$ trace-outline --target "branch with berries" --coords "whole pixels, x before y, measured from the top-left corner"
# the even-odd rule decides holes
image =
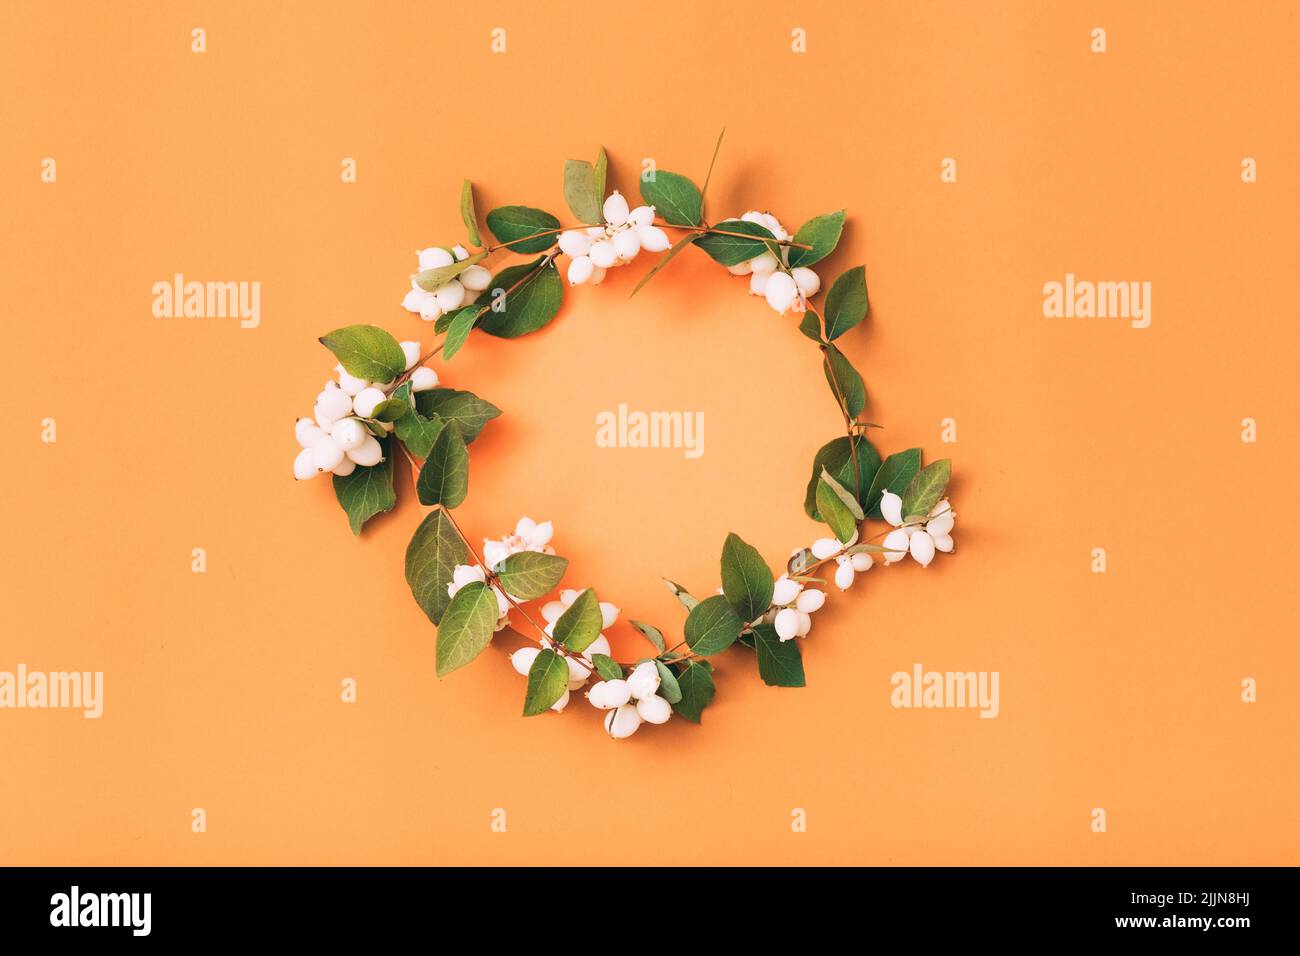
[[[644,724],[665,724],[674,713],[696,723],[715,695],[713,658],[737,644],[756,653],[759,675],[768,686],[801,687],[806,683],[799,644],[827,599],[823,570],[843,592],[875,564],[894,565],[908,558],[923,567],[953,548],[954,512],[946,496],[952,465],[946,458],[923,465],[921,449],[913,447],[882,458],[866,436],[873,423],[863,420],[866,384],[835,341],[866,319],[869,309],[864,266],[852,267],[834,281],[818,306],[821,278],[812,267],[836,249],[844,226],[844,210],[813,217],[792,234],[769,212],[752,211],[711,224],[705,219],[705,196],[719,150],[715,147],[703,190],[685,175],[650,168],[640,175],[641,204],[633,207],[618,190],[606,191],[608,160],[603,148],[594,163],[569,159],[564,170],[564,199],[577,222],[566,226],[545,210],[519,205],[494,208],[484,218],[495,242],[483,242],[471,183],[464,182],[460,205],[466,243],[422,249],[402,306],[431,324],[440,341],[428,352],[375,326],[354,324],[319,339],[336,357],[335,375],[317,396],[312,415],[296,422],[295,478],[304,480],[328,473],[354,534],[395,505],[394,460],[399,452],[410,463],[420,504],[430,507],[407,546],[405,569],[410,592],[436,629],[436,669],[440,678],[475,660],[500,634],[514,639],[511,665],[525,679],[523,716],[563,711],[575,692],[583,689],[613,739],[628,738]],[[778,313],[799,315],[799,330],[819,348],[824,373],[845,429],[815,454],[803,510],[831,532],[794,551],[777,577],[758,551],[734,533],[722,545],[718,593],[699,599],[674,581],[664,581],[686,610],[681,639],[671,642],[657,626],[631,621],[648,646],[643,656],[617,661],[606,635],[622,613],[590,588],[560,588],[569,561],[555,552],[553,524],[521,517],[511,532],[475,547],[453,516],[469,490],[469,446],[502,410],[468,390],[446,387],[430,361],[450,362],[474,332],[510,339],[531,334],[555,320],[562,303],[561,256],[569,286],[599,285],[610,269],[630,265],[642,253],[664,253],[633,289],[633,295],[689,245],[702,250]],[[872,521],[884,522],[884,530],[868,535]],[[512,255],[529,260],[502,265]]]

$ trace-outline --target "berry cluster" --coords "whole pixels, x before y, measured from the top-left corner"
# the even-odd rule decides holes
[[[792,312],[803,313],[806,309],[806,300],[820,290],[820,278],[813,269],[805,267],[789,268],[790,247],[782,246],[780,259],[770,251],[728,268],[731,273],[739,276],[750,275],[750,294],[764,296],[769,306],[779,313]],[[785,241],[791,238],[790,234],[775,217],[768,213],[750,211],[741,215],[741,220],[763,226],[778,240]]]
[[[517,521],[515,532],[498,539],[483,539],[483,557],[486,567],[477,564],[455,566],[452,579],[447,588],[448,596],[453,597],[464,587],[472,582],[487,583],[489,571],[495,571],[500,563],[512,555],[526,550],[554,555],[555,551],[549,544],[553,534],[553,526],[550,521],[539,523],[526,516]],[[495,584],[491,584],[492,589],[497,598],[499,613],[496,630],[500,630],[507,626],[511,600],[521,603],[523,599],[508,594]]]
[[[569,671],[568,688],[550,709],[561,713],[570,700],[570,693],[584,686],[594,670],[592,655],[611,655],[611,646],[603,631],[613,626],[618,617],[619,608],[607,602],[599,602],[602,619],[602,633],[580,654],[567,654],[565,658]],[[544,632],[546,637],[539,641],[538,648],[526,647],[515,651],[510,658],[513,668],[525,678],[541,650],[555,647],[553,636],[555,623],[574,602],[582,591],[573,589],[561,590],[558,600],[547,602],[541,609],[542,616],[547,622]]]
[[[654,661],[643,661],[635,666],[626,679],[603,680],[593,685],[585,696],[596,709],[609,711],[604,720],[605,731],[614,739],[625,739],[635,733],[642,723],[663,724],[671,718],[672,708],[668,700],[657,694],[662,680]]]
[[[945,497],[935,504],[924,521],[907,524],[902,513],[902,498],[897,495],[885,490],[881,503],[881,514],[895,529],[887,534],[882,543],[885,549],[884,562],[891,565],[909,555],[924,567],[929,565],[937,551],[951,553],[955,547],[951,534],[955,521],[955,513]]]
[[[630,210],[626,199],[616,189],[604,201],[602,214],[606,225],[563,231],[558,238],[559,249],[572,259],[566,274],[571,285],[600,284],[609,268],[625,265],[633,261],[641,250],[659,252],[667,250],[670,244],[667,234],[653,223],[655,211],[653,206],[642,205]]]
[[[431,291],[420,286],[415,275],[411,276],[411,290],[407,292],[402,302],[403,307],[427,321],[435,321],[444,314],[458,309],[468,301],[471,293],[478,293],[488,288],[491,283],[491,272],[484,267],[474,264],[466,267],[457,275]],[[470,255],[462,245],[451,247],[431,247],[417,252],[420,270],[426,270],[445,267],[464,260]]]

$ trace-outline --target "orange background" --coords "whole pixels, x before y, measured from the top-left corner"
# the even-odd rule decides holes
[[[1295,864],[1299,861],[1293,487],[1297,465],[1297,10],[1289,4],[790,4],[752,0],[743,4],[265,4],[6,4],[0,18],[3,119],[6,494],[0,497],[0,669],[104,670],[105,714],[98,722],[67,711],[0,711],[0,863],[118,864],[869,863]],[[518,718],[524,686],[496,649],[443,682],[433,676],[434,634],[403,583],[403,549],[422,513],[403,475],[399,508],[353,539],[325,481],[294,484],[292,431],[335,362],[314,340],[336,326],[365,321],[429,343],[433,330],[399,308],[417,248],[462,240],[456,201],[462,176],[478,183],[480,209],[525,202],[563,215],[562,161],[610,149],[613,184],[633,194],[642,157],[701,180],[719,128],[728,130],[708,202],[715,218],[768,207],[788,225],[846,205],[852,223],[821,277],[866,263],[873,316],[841,343],[867,378],[876,445],[954,458],[957,555],[875,571],[819,613],[805,651],[807,689],[765,688],[742,650],[718,659],[719,696],[698,728],[679,719],[612,744],[583,700],[560,717]],[[658,575],[711,593],[723,536],[734,529],[776,563],[821,532],[800,509],[812,453],[841,427],[811,344],[699,253],[689,252],[629,302],[648,258],[567,296],[562,317],[542,333],[512,343],[478,336],[440,374],[506,410],[473,447],[470,497],[458,514],[473,538],[506,533],[520,514],[554,520],[572,586],[592,585],[622,609],[615,650],[640,653],[630,616],[679,634],[683,615]],[[889,675],[913,666],[1001,671],[1001,715],[891,709]],[[1041,286],[1070,270],[1082,279],[1151,281],[1153,324],[1043,318]],[[704,411],[706,454],[595,447],[594,415],[622,401],[635,409]],[[263,322],[151,317],[151,285],[178,272],[197,280],[261,281]],[[1240,182],[1241,157],[1258,158],[1259,183]],[[942,157],[958,159],[958,183],[939,182]],[[1107,548],[1109,572],[1090,573],[1091,548]],[[1109,53],[1089,52],[1094,26],[1108,30]],[[1259,703],[1240,702],[1242,678],[1258,679]],[[342,678],[357,678],[359,702],[339,702]],[[341,158],[357,159],[358,183],[340,183]],[[1091,808],[1108,810],[1108,833],[1090,832]],[[1259,420],[1257,445],[1238,437],[1245,416]],[[939,443],[943,418],[957,419],[958,443]],[[193,547],[207,549],[208,573],[190,573]],[[790,52],[791,28],[807,30],[808,53]],[[507,28],[508,53],[489,52],[495,26]],[[39,181],[45,156],[58,160],[57,184]],[[57,419],[58,443],[40,443],[44,417]],[[189,51],[194,26],[207,29],[208,52]],[[191,833],[191,808],[207,810],[208,832]],[[793,807],[808,811],[808,833],[791,833]],[[490,832],[495,807],[508,810],[508,832]]]

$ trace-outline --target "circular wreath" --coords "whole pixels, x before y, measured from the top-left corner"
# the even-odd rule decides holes
[[[564,172],[564,198],[578,224],[567,226],[544,210],[515,205],[492,209],[484,219],[496,242],[483,243],[469,180],[462,187],[460,206],[467,244],[423,249],[403,306],[434,326],[442,341],[428,352],[373,325],[340,327],[319,340],[337,356],[336,375],[316,397],[313,417],[297,420],[296,479],[331,473],[336,496],[356,535],[371,518],[394,507],[393,469],[398,450],[414,468],[419,501],[432,508],[416,530],[406,551],[406,578],[416,601],[436,627],[436,671],[441,677],[471,662],[505,629],[524,645],[509,655],[515,671],[527,677],[523,716],[562,710],[580,687],[614,739],[630,737],[643,723],[665,724],[674,712],[696,723],[716,692],[710,658],[737,643],[756,652],[759,675],[770,686],[804,686],[804,671],[796,637],[806,637],[826,598],[824,568],[842,592],[877,562],[892,565],[908,557],[927,567],[937,552],[952,552],[953,511],[944,495],[952,472],[949,459],[923,464],[919,447],[881,457],[866,437],[864,382],[834,341],[867,318],[865,267],[850,268],[833,282],[820,307],[813,302],[822,282],[812,267],[836,249],[844,223],[844,210],[811,218],[792,235],[770,213],[753,211],[711,225],[704,217],[704,198],[718,153],[716,146],[702,190],[684,175],[650,168],[639,177],[642,203],[633,209],[617,189],[606,195],[607,155],[602,148],[595,162],[568,160]],[[451,361],[474,330],[508,339],[546,327],[559,312],[563,294],[558,259],[565,257],[569,285],[599,285],[608,269],[631,264],[641,252],[664,253],[633,290],[637,291],[687,246],[701,249],[779,313],[798,315],[800,332],[818,344],[828,385],[843,419],[844,432],[815,453],[803,510],[832,533],[794,551],[777,578],[759,553],[733,532],[723,543],[719,593],[700,600],[672,580],[664,580],[687,610],[681,639],[671,640],[654,625],[631,621],[654,651],[635,661],[615,661],[605,634],[620,614],[591,588],[558,590],[568,563],[552,546],[553,525],[523,517],[505,537],[484,540],[480,554],[452,515],[468,494],[469,445],[501,410],[471,392],[443,386],[430,360]],[[537,257],[493,272],[481,264],[496,253]],[[538,621],[525,605],[548,597]],[[533,637],[509,627],[516,612]],[[886,522],[884,531],[868,536],[871,519]]]

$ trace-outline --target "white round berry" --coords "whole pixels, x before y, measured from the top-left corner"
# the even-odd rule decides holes
[[[634,259],[641,249],[641,244],[636,230],[629,229],[618,233],[612,240],[615,251],[619,259],[626,262]]]
[[[666,699],[657,695],[639,699],[636,706],[637,712],[643,721],[653,724],[664,724],[671,718],[671,707]]]
[[[825,537],[814,540],[811,549],[813,556],[819,560],[824,560],[838,553],[844,547],[838,539],[829,537]]]
[[[836,586],[842,590],[847,590],[853,584],[855,573],[851,559],[838,564],[835,574],[834,579]]]
[[[870,554],[866,553],[855,553],[850,558],[854,571],[860,573],[870,570],[874,563]]]
[[[909,542],[909,550],[912,557],[924,567],[928,567],[935,555],[935,548],[934,539],[925,530],[916,530],[911,535]]]
[[[586,256],[591,246],[591,238],[582,231],[574,229],[561,232],[558,238],[559,247],[564,254],[572,258]]]
[[[455,261],[453,254],[448,249],[440,247],[431,247],[418,252],[419,265],[422,270],[437,268],[450,265]]]
[[[625,224],[628,220],[630,210],[627,201],[616,189],[603,203],[603,214],[606,221],[609,225],[620,226]]]
[[[902,498],[886,489],[882,493],[880,507],[882,515],[890,524],[897,526],[903,524]]]
[[[295,436],[300,446],[305,449],[309,448],[320,435],[322,430],[312,418],[300,418],[295,425]]]
[[[566,689],[561,696],[550,709],[557,713],[562,712],[567,705],[570,699],[570,690]]]
[[[330,436],[323,436],[313,444],[312,449],[313,463],[318,472],[332,471],[342,460],[344,452]]]
[[[516,672],[523,676],[527,676],[534,662],[541,651],[541,648],[526,647],[514,651],[510,656],[510,661]]]
[[[369,434],[361,422],[354,418],[345,418],[335,423],[330,432],[331,437],[341,450],[348,451],[358,448]]]
[[[294,462],[294,477],[298,480],[304,480],[312,478],[319,474],[314,463],[313,451],[309,448],[303,448],[296,456]]]
[[[798,582],[790,579],[788,575],[783,574],[775,581],[773,590],[772,605],[780,607],[791,604],[799,595],[803,586]]]
[[[641,717],[636,707],[629,703],[608,712],[604,724],[607,734],[614,739],[626,739],[636,732],[642,721]]]
[[[798,267],[792,270],[792,276],[800,293],[806,297],[814,295],[820,289],[820,278],[812,269],[805,267]]]
[[[776,614],[774,625],[780,641],[788,641],[797,635],[799,623],[798,612],[791,608],[784,608]]]
[[[572,259],[567,270],[567,278],[571,285],[581,285],[590,279],[594,270],[591,258],[585,254]]]
[[[405,363],[404,370],[408,370],[415,366],[418,362],[420,357],[420,343],[416,341],[404,341],[400,343],[405,359]]]
[[[748,261],[752,272],[760,274],[770,275],[777,269],[778,262],[774,254],[768,251]]]
[[[807,589],[800,594],[795,605],[798,611],[808,614],[813,613],[823,607],[826,599],[825,592],[815,589]]]
[[[565,658],[569,671],[569,682],[576,682],[585,683],[591,673],[590,669],[582,663],[580,658],[576,656],[569,656]]]
[[[340,389],[328,389],[319,395],[316,407],[318,412],[317,417],[318,423],[322,416],[329,420],[330,426],[339,419],[351,414],[354,400]]]
[[[453,311],[461,307],[465,300],[465,287],[456,279],[452,279],[437,289],[436,296],[438,304],[444,313]]]
[[[660,685],[660,676],[654,662],[646,661],[637,665],[627,679],[628,686],[633,697],[639,700],[655,694]]]
[[[608,240],[601,240],[594,243],[589,252],[590,260],[595,267],[606,269],[612,267],[616,262],[618,258],[617,250],[612,242]]]
[[[419,308],[419,312],[421,319],[427,322],[431,322],[440,318],[443,313],[443,309],[439,304],[436,294],[425,293]]]
[[[353,472],[358,465],[345,455],[338,465],[332,471],[333,474],[341,477],[345,477]]]
[[[628,216],[628,223],[633,226],[639,228],[648,227],[653,224],[654,216],[654,208],[647,205],[641,205],[631,210]]]
[[[489,287],[493,276],[488,268],[475,264],[465,268],[458,277],[460,283],[468,292],[481,292]]]
[[[765,297],[770,307],[776,311],[782,313],[789,310],[795,299],[797,288],[793,278],[785,272],[776,272],[769,277],[764,292]]]
[[[419,313],[425,300],[426,294],[423,290],[413,289],[405,294],[401,304],[406,310],[415,313]]]
[[[361,466],[370,467],[378,464],[383,459],[383,449],[376,438],[372,436],[367,436],[366,440],[356,449],[347,452],[348,457]]]
[[[387,398],[383,391],[374,387],[368,387],[357,394],[353,402],[353,411],[362,418],[370,418],[377,406]]]
[[[342,392],[349,396],[354,396],[370,384],[368,380],[361,378],[355,377],[346,372],[342,365],[338,365],[336,368],[339,378],[339,387]]]
[[[596,654],[601,654],[607,656],[611,656],[611,648],[608,639],[602,634],[597,637],[585,650],[583,653],[589,659]]]
[[[751,295],[764,295],[770,274],[766,273],[759,273],[755,272],[750,276],[749,291]]]
[[[463,245],[454,245],[451,250],[454,256],[456,261],[462,261],[470,256],[467,250]]]
[[[892,564],[903,559],[909,550],[910,542],[909,532],[901,528],[897,528],[886,535],[881,544],[884,549],[883,558],[886,565]]]

